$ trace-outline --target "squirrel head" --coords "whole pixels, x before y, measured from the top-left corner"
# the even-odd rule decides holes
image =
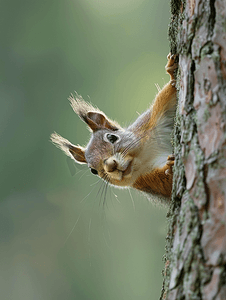
[[[77,93],[75,99],[72,95],[69,99],[72,107],[76,114],[87,124],[89,129],[92,133],[90,141],[86,147],[76,146],[56,133],[51,134],[51,139],[54,144],[63,151],[76,162],[80,164],[87,164],[92,174],[97,175],[111,184],[118,186],[131,186],[135,179],[136,168],[133,162],[139,149],[139,143],[136,137],[132,131],[125,130],[117,123],[111,120],[101,111],[83,100]]]

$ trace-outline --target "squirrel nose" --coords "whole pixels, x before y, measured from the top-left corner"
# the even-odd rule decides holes
[[[106,172],[112,172],[116,170],[118,165],[116,161],[116,160],[111,157],[105,160],[104,161],[104,168]]]

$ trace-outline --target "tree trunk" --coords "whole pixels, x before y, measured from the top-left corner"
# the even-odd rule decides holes
[[[164,277],[161,299],[175,300],[186,299],[211,299],[218,300],[226,298],[226,146],[226,0],[189,0],[185,1],[171,0],[171,7],[172,14],[169,29],[171,52],[179,54],[179,66],[177,79],[178,91],[178,107],[174,137],[175,154],[176,158],[175,165],[173,191],[173,198],[168,215],[169,223],[169,231],[167,236]]]

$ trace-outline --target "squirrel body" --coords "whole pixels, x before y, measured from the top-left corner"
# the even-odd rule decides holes
[[[123,128],[116,122],[111,120],[101,111],[85,101],[77,93],[75,99],[72,95],[69,99],[72,107],[75,112],[88,126],[92,133],[90,141],[86,147],[76,146],[56,133],[51,134],[52,142],[74,160],[79,163],[86,163],[93,174],[97,175],[114,186],[131,187],[148,194],[153,194],[161,198],[168,200],[170,199],[172,187],[172,169],[174,162],[174,156],[172,155],[171,134],[173,128],[176,105],[176,93],[174,71],[177,66],[175,62],[175,55],[168,54],[168,62],[165,68],[167,72],[170,76],[170,80],[157,95],[152,105],[148,110],[138,117],[136,121],[127,128]]]

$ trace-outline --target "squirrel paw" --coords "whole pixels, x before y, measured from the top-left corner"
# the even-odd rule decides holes
[[[169,155],[167,159],[166,166],[167,164],[168,168],[165,172],[166,175],[173,175],[173,169],[175,157],[175,155],[171,154],[173,155]]]
[[[175,61],[178,56],[176,55],[171,55],[171,53],[169,53],[167,57],[168,61],[166,66],[165,67],[166,70],[169,75],[170,75],[171,79],[170,83],[174,86],[175,86],[175,82],[174,71],[178,66],[177,62]]]

